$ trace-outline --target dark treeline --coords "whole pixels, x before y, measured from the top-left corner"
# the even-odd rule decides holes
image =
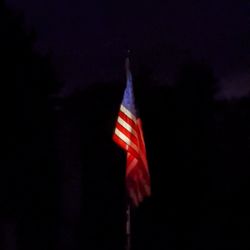
[[[60,85],[54,75],[49,56],[40,56],[34,49],[36,38],[35,32],[26,32],[24,20],[22,16],[9,10],[1,1],[0,16],[0,28],[1,32],[0,49],[1,117],[1,146],[2,150],[0,176],[0,249],[54,249],[53,247],[56,230],[58,189],[57,170],[54,149],[55,142],[54,138],[55,132],[55,116],[52,106],[53,96],[59,89]]]
[[[188,61],[181,65],[176,77],[176,84],[172,87],[154,84],[153,80],[146,71],[144,76],[135,72],[135,93],[141,117],[143,121],[152,181],[153,196],[134,212],[133,222],[133,249],[249,249],[248,237],[250,221],[248,200],[250,172],[249,168],[250,160],[249,156],[250,142],[250,97],[228,100],[216,100],[214,97],[218,90],[218,81],[209,65],[199,61]],[[68,98],[65,102],[62,111],[77,132],[79,139],[82,182],[82,204],[80,237],[84,246],[88,246],[88,249],[122,249],[124,242],[124,219],[125,212],[124,189],[124,172],[125,160],[124,155],[111,139],[116,117],[122,97],[125,83],[99,83]]]
[[[1,133],[2,151],[0,181],[0,249],[108,249],[123,249],[125,242],[125,212],[126,206],[124,184],[125,158],[123,153],[112,141],[112,133],[126,81],[111,83],[97,83],[66,98],[58,99],[56,104],[54,97],[60,90],[60,84],[55,78],[49,56],[41,56],[34,51],[35,37],[34,32],[29,33],[25,31],[22,17],[15,15],[6,8],[1,8],[0,23],[2,34],[0,41],[1,59],[1,116],[2,126]],[[218,90],[219,80],[215,77],[211,68],[204,62],[190,60],[180,65],[174,87],[169,87],[165,84],[156,84],[151,74],[144,70],[134,70],[135,95],[143,123],[152,183],[152,197],[144,202],[139,208],[133,211],[132,230],[133,249],[249,249],[250,218],[249,214],[250,140],[250,96],[239,99],[225,100],[216,100],[214,96]]]

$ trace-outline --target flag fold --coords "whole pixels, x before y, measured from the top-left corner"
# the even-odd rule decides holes
[[[150,196],[151,192],[150,181],[150,177],[146,153],[146,150],[143,133],[141,120],[136,109],[135,102],[133,87],[132,77],[129,66],[129,59],[126,59],[126,87],[123,98],[118,115],[114,132],[113,139],[117,145],[119,145],[126,153],[126,186],[128,194],[132,201],[135,206],[137,206],[142,202],[145,197]]]

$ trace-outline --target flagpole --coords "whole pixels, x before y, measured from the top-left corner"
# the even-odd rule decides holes
[[[131,250],[131,214],[133,205],[138,206],[145,196],[150,196],[150,178],[146,155],[146,150],[142,131],[140,117],[137,115],[132,81],[132,75],[129,66],[129,57],[130,51],[128,50],[127,56],[125,61],[126,77],[126,86],[119,112],[113,137],[114,142],[124,150],[127,158],[125,176],[127,205],[125,218],[126,224],[124,226],[125,250]],[[132,147],[131,143],[135,140],[131,138],[136,138],[135,144],[136,148]],[[137,136],[134,136],[134,131]]]
[[[128,204],[126,214],[126,249],[124,250],[131,250],[131,207],[129,203]]]

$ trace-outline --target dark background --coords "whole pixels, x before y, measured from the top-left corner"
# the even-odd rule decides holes
[[[1,66],[0,70],[1,96],[1,137],[2,151],[0,175],[0,249],[39,249],[123,249],[125,242],[125,215],[126,203],[124,185],[125,156],[111,139],[125,84],[123,65],[127,47],[132,49],[131,58],[137,104],[142,118],[152,183],[152,197],[144,202],[132,215],[132,249],[249,249],[249,235],[250,227],[249,206],[250,98],[247,84],[249,64],[249,6],[247,1],[240,1],[234,5],[232,1],[207,4],[183,3],[178,7],[173,3],[154,5],[147,1],[142,5],[127,2],[102,4],[103,9],[95,2],[77,5],[92,8],[93,12],[74,7],[74,13],[79,13],[80,21],[68,20],[66,25],[51,14],[47,7],[58,10],[52,13],[69,13],[74,3],[61,2],[60,9],[56,2],[41,5],[27,2],[13,3],[9,8],[1,1],[0,16],[1,38],[0,42]],[[110,33],[101,27],[103,38],[92,36],[91,30],[98,31],[99,24],[109,25],[95,19],[100,15],[92,16],[95,11],[110,13]],[[106,49],[99,44],[114,39],[112,34],[115,24],[119,37],[116,47],[112,45]],[[73,50],[76,41],[85,49],[89,54],[77,53]],[[163,34],[165,24],[171,26],[172,33]],[[68,63],[61,61],[60,55],[65,58],[66,54],[73,60]],[[14,6],[23,6],[25,15]],[[56,31],[62,35],[64,30],[66,39],[62,39]],[[153,13],[150,20],[145,13]],[[82,36],[80,30],[85,30],[86,36]],[[96,21],[88,23],[90,16]],[[70,54],[63,53],[66,46]],[[76,40],[76,33],[82,38]],[[184,46],[177,47],[177,41]],[[32,22],[37,28],[32,30]],[[72,27],[76,27],[77,31],[72,31]],[[73,73],[68,76],[67,70]]]
[[[198,59],[204,59],[209,62],[218,76],[222,88],[220,94],[227,97],[243,95],[249,90],[249,60],[250,50],[249,46],[250,14],[250,5],[248,0],[229,0],[225,1],[209,0],[198,1],[194,0],[188,1],[179,0],[171,1],[150,0],[138,1],[129,0],[123,1],[108,0],[104,1],[100,0],[71,1],[67,0],[6,0],[9,6],[18,13],[24,16],[24,21],[29,29],[35,29],[38,35],[35,46],[39,53],[51,53],[51,57],[59,76],[65,83],[62,93],[66,95],[79,88],[98,82],[117,80],[123,80],[123,61],[127,49],[131,49],[135,65],[144,64],[153,70],[155,79],[161,83],[173,84],[178,65],[188,57],[194,57]]]

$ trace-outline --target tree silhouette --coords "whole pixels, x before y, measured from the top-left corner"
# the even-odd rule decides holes
[[[34,32],[29,33],[25,30],[23,17],[17,15],[4,5],[0,15],[1,20],[0,25],[1,34],[0,49],[1,59],[0,57],[1,110],[1,120],[2,124],[1,135],[1,141],[3,153],[3,157],[1,160],[0,189],[1,201],[1,217],[5,220],[15,221],[17,226],[18,236],[17,243],[21,249],[43,249],[49,245],[49,235],[52,235],[52,231],[53,220],[48,219],[54,212],[56,204],[55,194],[56,190],[56,182],[55,175],[56,167],[53,153],[55,120],[51,101],[54,95],[60,88],[60,84],[56,79],[48,56],[40,56],[34,49],[35,40],[36,36]],[[45,233],[47,229],[49,233]]]
[[[177,76],[177,83],[172,87],[155,84],[150,76],[139,71],[133,71],[136,96],[143,125],[152,182],[152,197],[134,211],[132,241],[135,249],[160,249],[164,246],[171,249],[207,249],[229,247],[231,243],[239,248],[242,241],[248,247],[247,235],[249,222],[247,212],[249,208],[245,198],[248,192],[249,162],[249,98],[227,101],[220,101],[213,99],[217,88],[217,81],[210,67],[205,63],[192,61],[181,66]],[[74,192],[81,195],[81,224],[73,238],[74,243],[95,249],[117,249],[122,247],[124,242],[125,205],[124,178],[125,156],[114,144],[111,138],[125,83],[95,83],[88,88],[71,96],[63,102],[62,115],[67,128],[66,141],[70,156],[66,156],[68,167],[73,172],[72,181],[79,183]],[[242,231],[241,235],[234,229],[240,227]],[[242,213],[243,217],[238,216]]]
[[[0,1],[0,38],[1,136],[2,153],[0,175],[0,238],[8,238],[8,227],[17,232],[11,240],[18,244],[18,249],[54,249],[57,238],[56,226],[61,226],[56,211],[62,212],[58,207],[59,191],[59,177],[66,177],[64,188],[70,188],[63,195],[67,194],[72,202],[69,206],[78,206],[66,212],[72,212],[63,223],[72,229],[64,231],[65,239],[60,249],[73,249],[78,246],[112,250],[122,248],[124,243],[125,203],[124,176],[125,157],[121,150],[116,147],[111,138],[125,83],[97,83],[62,100],[59,111],[55,114],[54,103],[54,95],[60,91],[61,84],[56,80],[50,56],[41,56],[35,51],[36,33],[26,31],[23,17],[14,13]],[[207,63],[198,61],[189,61],[180,65],[175,85],[171,87],[156,84],[151,70],[144,66],[133,70],[136,98],[142,120],[152,181],[152,197],[138,208],[133,219],[133,246],[138,249],[162,249],[162,245],[170,249],[249,249],[249,206],[247,198],[249,194],[250,160],[249,156],[250,146],[250,95],[240,99],[224,100],[215,100],[214,95],[218,89],[217,80],[211,68]],[[58,157],[61,161],[60,166],[65,172],[58,172]],[[0,249],[8,248],[0,242]],[[55,136],[60,137],[56,145]],[[55,151],[63,154],[60,158]]]

